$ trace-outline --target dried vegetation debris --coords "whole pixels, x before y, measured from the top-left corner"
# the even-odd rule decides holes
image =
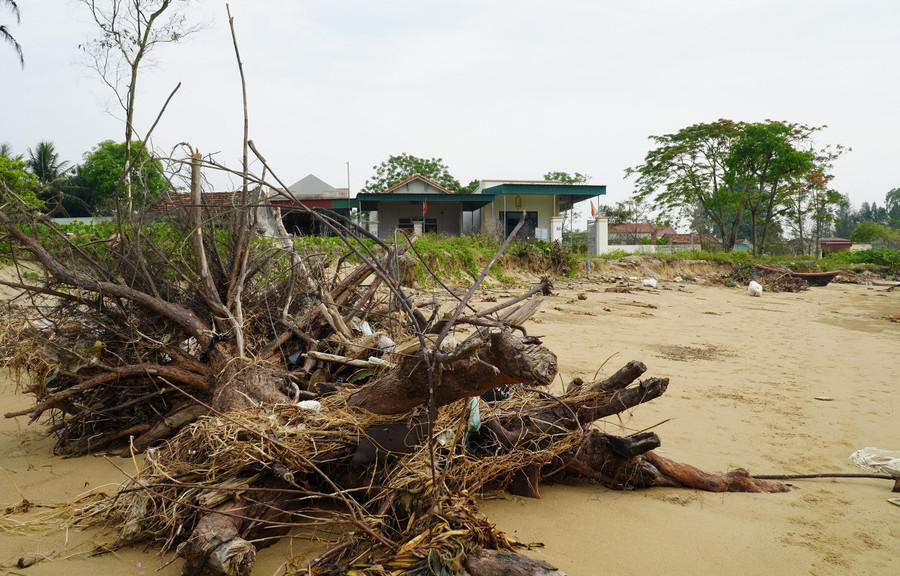
[[[488,487],[536,497],[540,482],[564,473],[628,489],[658,485],[696,486],[706,489],[772,491],[784,486],[704,473],[663,459],[651,451],[660,444],[654,433],[621,439],[589,429],[592,422],[661,396],[669,383],[663,378],[638,379],[647,368],[633,361],[608,378],[574,387],[559,398],[542,391],[557,374],[556,357],[524,328],[553,284],[548,277],[522,294],[478,311],[471,302],[501,248],[466,293],[416,298],[404,284],[411,253],[441,287],[440,275],[419,258],[412,237],[398,244],[386,244],[333,214],[308,212],[346,243],[346,253],[335,255],[299,248],[283,231],[272,238],[257,234],[254,203],[246,202],[230,211],[207,211],[199,200],[180,214],[117,223],[116,239],[69,237],[22,206],[7,205],[0,218],[7,240],[5,256],[22,275],[4,284],[23,293],[10,303],[0,346],[5,363],[29,378],[36,406],[11,415],[46,421],[60,454],[148,452],[144,469],[116,494],[79,507],[70,520],[109,525],[113,547],[146,540],[177,550],[186,574],[248,574],[258,550],[296,526],[327,526],[335,536],[331,548],[316,559],[295,559],[313,574],[463,573],[477,562],[530,565],[521,555],[492,555],[483,549],[511,549],[512,543],[477,514],[472,497]],[[491,390],[512,389],[506,399]]]
[[[747,284],[749,281],[754,280],[761,284],[766,291],[775,293],[780,292],[800,292],[808,289],[809,285],[804,279],[792,276],[787,272],[773,272],[757,269],[750,266],[736,266],[729,280],[740,285]]]

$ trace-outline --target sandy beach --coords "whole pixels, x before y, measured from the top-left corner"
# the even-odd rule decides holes
[[[712,272],[699,264],[697,269],[661,270],[659,288],[609,294],[597,275],[560,283],[527,328],[558,355],[561,377],[554,388],[576,377],[591,379],[607,358],[600,375],[609,374],[633,358],[645,362],[649,375],[671,378],[665,396],[601,424],[607,431],[626,434],[652,427],[661,436],[662,455],[712,471],[743,467],[756,474],[859,472],[848,460],[849,453],[868,446],[900,450],[900,325],[882,317],[900,315],[900,290],[852,284],[834,284],[797,293],[764,293],[761,298],[750,298],[744,288],[727,288],[714,281],[673,282],[676,273],[688,278]],[[900,508],[889,503],[891,482],[871,479],[794,480],[795,489],[785,494],[713,494],[671,489],[619,493],[596,485],[575,482],[542,487],[539,501],[507,496],[485,500],[481,510],[501,528],[521,541],[545,544],[528,553],[549,562],[570,575],[690,574],[797,575],[900,575]],[[0,423],[0,506],[16,506],[24,498],[35,505],[65,502],[104,485],[111,491],[125,477],[111,462],[99,456],[67,460],[51,456],[52,440],[45,438],[39,425],[5,418]],[[32,530],[25,534],[0,533],[0,569],[17,574],[152,574],[165,561],[152,550],[130,549],[99,557],[86,556],[95,532],[41,533]],[[304,541],[286,539],[260,553],[254,575],[277,574],[284,560],[307,549]],[[32,399],[14,394],[14,385],[7,377],[0,388],[4,413],[27,406]],[[24,570],[14,566],[20,556],[52,557]],[[133,474],[136,463],[117,458],[114,464]],[[7,529],[23,517],[8,514],[2,522]],[[178,562],[158,573],[179,574]]]

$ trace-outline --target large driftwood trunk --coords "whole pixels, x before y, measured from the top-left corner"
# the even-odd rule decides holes
[[[556,356],[533,337],[519,337],[510,330],[485,330],[470,337],[435,370],[438,376],[434,385],[434,398],[437,406],[442,406],[467,397],[478,396],[491,389],[512,384],[525,383],[529,385],[548,386],[557,373]],[[397,366],[380,378],[364,387],[350,397],[348,405],[378,414],[401,414],[427,403],[429,399],[429,371],[420,353],[404,357]]]
[[[647,369],[640,361],[631,361],[607,379],[573,387],[560,398],[525,409],[518,413],[488,419],[484,424],[490,435],[482,448],[486,453],[496,449],[493,444],[499,444],[509,450],[529,446],[540,447],[549,435],[562,433],[583,434],[578,446],[562,456],[562,465],[566,471],[617,489],[633,489],[657,486],[685,487],[715,492],[783,492],[789,489],[784,483],[753,479],[745,470],[740,469],[727,473],[708,473],[686,464],[676,463],[651,451],[662,444],[655,433],[642,433],[629,438],[623,438],[588,429],[595,420],[621,412],[663,395],[668,385],[668,379],[652,378],[641,381],[637,380]],[[541,467],[531,466],[520,473],[507,488],[520,495],[539,497],[539,483],[543,477]],[[559,463],[547,461],[547,468],[553,476],[559,472]]]

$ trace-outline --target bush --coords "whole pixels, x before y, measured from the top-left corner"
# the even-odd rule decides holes
[[[858,223],[852,232],[849,239],[854,242],[873,242],[881,240],[891,240],[895,238],[897,234],[895,231],[888,227],[869,220]]]
[[[869,250],[840,252],[828,254],[821,262],[826,263],[832,268],[856,264],[861,264],[886,267],[890,274],[896,274],[900,269],[900,250],[880,249],[867,249]]]

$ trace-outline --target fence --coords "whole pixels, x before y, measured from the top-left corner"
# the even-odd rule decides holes
[[[612,252],[619,251],[631,254],[671,253],[681,251],[698,251],[702,248],[701,244],[677,244],[673,245],[607,245],[606,252]]]

